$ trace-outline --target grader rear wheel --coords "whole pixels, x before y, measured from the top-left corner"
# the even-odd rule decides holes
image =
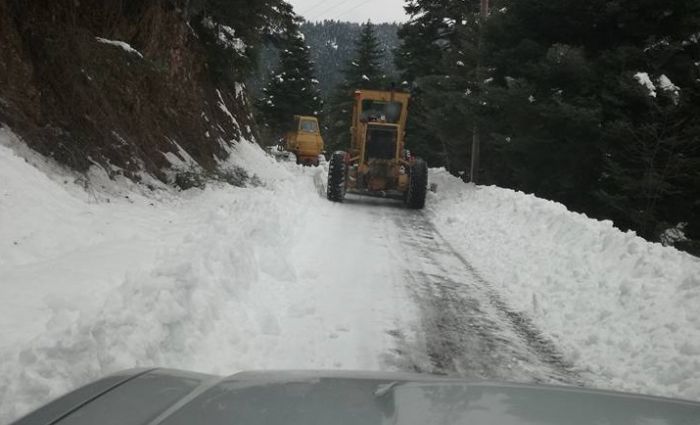
[[[334,153],[331,158],[329,165],[329,169],[327,189],[327,199],[334,202],[343,202],[346,189],[345,182],[347,170],[347,166],[345,160],[345,152],[340,151]]]

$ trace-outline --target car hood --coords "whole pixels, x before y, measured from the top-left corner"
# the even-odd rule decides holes
[[[476,382],[422,375],[365,373],[361,372],[247,372],[224,378],[175,370],[155,369],[128,371],[113,375],[88,385],[62,397],[19,420],[15,425],[61,424],[84,425],[191,425],[195,424],[210,425],[374,425],[395,424],[404,425],[451,424],[480,425],[563,425],[616,425],[641,424],[700,425],[700,403],[575,388]]]

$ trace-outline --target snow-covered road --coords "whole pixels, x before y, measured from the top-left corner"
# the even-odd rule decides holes
[[[22,207],[26,228],[3,227],[5,240],[18,242],[7,247],[0,273],[3,288],[1,334],[0,420],[11,418],[75,386],[118,369],[154,365],[226,374],[247,369],[321,369],[416,370],[484,378],[532,381],[571,381],[560,363],[549,358],[550,353],[532,344],[492,298],[485,284],[441,238],[423,213],[406,210],[400,202],[350,197],[343,205],[323,200],[313,182],[323,181],[323,169],[282,168],[249,146],[238,154],[249,164],[278,169],[264,177],[268,187],[243,189],[220,187],[156,202],[136,195],[97,203],[81,199],[4,149],[5,168],[12,182],[7,189],[6,220],[14,219]],[[39,207],[48,197],[53,205],[49,212]],[[34,221],[33,212],[42,212],[42,221]]]
[[[370,210],[365,206],[349,204],[339,205],[323,202],[314,202],[304,219],[291,250],[291,271],[274,307],[261,305],[262,309],[273,311],[276,336],[280,336],[275,351],[259,361],[258,368],[330,368],[380,370],[387,368],[385,358],[394,346],[394,341],[388,330],[402,328],[415,321],[415,309],[403,279],[402,271],[389,253],[398,247],[392,243],[391,236],[397,229],[390,216],[381,210]],[[266,293],[270,288],[252,288],[251,298],[258,299],[261,304],[267,304]]]
[[[509,310],[491,287],[441,236],[423,212],[407,210],[401,202],[349,196],[342,205],[325,203],[318,206],[318,214],[300,240],[298,253],[303,272],[299,283],[310,285],[295,293],[305,299],[293,301],[316,313],[326,327],[314,332],[303,332],[294,342],[316,349],[310,355],[316,358],[327,358],[329,352],[338,357],[333,364],[322,365],[339,368],[348,367],[375,370],[397,369],[406,371],[455,375],[481,379],[575,384],[579,380],[555,349],[525,317]],[[289,320],[283,318],[285,332],[289,335],[296,330]],[[319,336],[327,334],[331,337],[325,342]],[[298,350],[297,346],[286,347],[291,352]],[[285,367],[297,367],[298,361]]]
[[[648,352],[626,358],[625,346],[605,338],[636,325],[657,332],[654,322],[671,307],[685,313],[700,299],[700,262],[679,253],[618,235],[617,229],[599,231],[614,249],[595,252],[576,239],[589,264],[585,274],[574,268],[575,276],[566,276],[568,264],[556,269],[529,246],[528,224],[541,217],[551,223],[575,223],[577,219],[536,201],[541,210],[534,219],[513,208],[524,204],[517,194],[485,191],[477,203],[472,190],[438,171],[434,173],[449,195],[470,204],[445,203],[442,197],[431,194],[430,201],[444,210],[409,211],[399,202],[351,197],[343,204],[332,204],[318,194],[324,170],[277,163],[252,144],[240,143],[231,162],[255,174],[264,185],[238,188],[223,185],[183,193],[139,194],[137,190],[93,176],[94,191],[86,192],[72,183],[73,176],[60,173],[30,155],[38,169],[25,162],[10,134],[0,134],[0,180],[0,287],[4,296],[0,298],[0,423],[4,423],[74,387],[119,369],[156,365],[225,375],[249,369],[346,369],[422,371],[496,380],[581,384],[693,397],[700,389],[693,377],[700,369],[700,357],[692,340],[700,331],[700,324],[688,313],[658,326],[673,333],[635,336]],[[656,266],[650,276],[657,280],[661,269],[675,274],[667,284],[675,291],[664,306],[647,305],[642,292],[625,293],[625,304],[612,312],[619,319],[606,330],[592,301],[600,290],[582,278],[598,278],[598,257],[628,256],[628,242],[642,246],[633,254]],[[646,362],[664,355],[679,373],[672,380],[644,368]],[[649,276],[622,270],[622,284],[629,286],[632,278],[648,283]],[[551,257],[560,247],[549,239],[536,247]],[[606,348],[617,367],[597,374],[609,359],[595,356]],[[614,310],[614,291],[597,303]],[[506,209],[491,205],[485,195],[509,204]],[[579,335],[559,331],[576,322]],[[561,302],[566,298],[587,300],[589,305]],[[538,263],[511,259],[530,254]],[[489,243],[489,236],[501,238],[497,247]]]

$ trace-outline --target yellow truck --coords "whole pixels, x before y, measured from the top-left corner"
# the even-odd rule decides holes
[[[392,198],[404,201],[407,207],[414,209],[422,209],[425,204],[428,181],[428,167],[425,161],[412,155],[405,147],[405,134],[410,94],[397,91],[386,91],[358,90],[354,93],[353,111],[351,129],[351,145],[348,150],[335,152],[330,159],[327,189],[327,199],[336,202],[343,202],[346,193],[368,196]]]
[[[319,124],[316,117],[308,116],[300,116],[295,116],[291,130],[285,134],[285,147],[287,151],[294,153],[297,159],[297,164],[319,166],[319,158],[324,149],[324,142],[320,132]]]

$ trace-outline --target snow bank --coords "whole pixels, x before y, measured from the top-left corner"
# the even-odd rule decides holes
[[[55,305],[46,330],[19,351],[8,349],[2,359],[0,369],[3,380],[0,386],[0,399],[14,402],[0,407],[0,417],[14,416],[64,392],[110,372],[131,367],[161,365],[222,373],[238,370],[253,363],[246,352],[256,338],[274,330],[276,324],[263,309],[253,309],[248,296],[252,285],[267,287],[273,297],[277,281],[294,274],[285,255],[278,247],[286,247],[292,227],[282,226],[285,213],[265,191],[248,191],[246,199],[231,200],[236,190],[224,197],[220,191],[208,190],[196,198],[200,203],[218,205],[214,208],[203,208],[197,221],[172,248],[163,247],[151,270],[145,265],[126,274],[112,290],[99,295],[98,311],[86,311],[73,304]]]
[[[77,386],[114,371],[135,366],[163,365],[220,373],[263,366],[267,360],[261,354],[279,342],[263,338],[279,325],[265,305],[273,305],[280,283],[293,280],[295,272],[289,259],[298,218],[307,210],[302,192],[317,200],[312,183],[298,189],[292,186],[290,176],[256,146],[243,141],[235,149],[236,161],[267,186],[253,190],[222,186],[190,191],[182,197],[164,200],[140,198],[136,195],[95,202],[71,180],[61,184],[29,164],[8,147],[12,135],[4,131],[0,148],[0,263],[0,334],[0,424]],[[276,190],[283,190],[291,195],[282,201]],[[269,302],[262,307],[251,296]],[[253,344],[259,348],[247,355]]]
[[[90,185],[85,176],[69,171],[31,151],[11,133],[5,129],[0,128],[0,221],[0,267],[16,267],[34,263],[44,263],[55,257],[114,240],[127,240],[140,234],[143,229],[141,221],[123,222],[116,226],[111,225],[122,217],[119,209],[127,207],[143,217],[153,217],[153,197],[167,198],[166,193],[152,193],[148,199],[136,191],[134,185],[123,180],[118,182],[110,181],[103,170],[96,167],[89,172]],[[48,170],[48,174],[37,169],[34,165]]]
[[[511,306],[528,314],[543,331],[555,340],[593,386],[700,400],[700,260],[671,248],[647,242],[633,233],[620,231],[609,222],[592,220],[583,215],[569,212],[563,205],[505,189],[467,185],[442,170],[432,170],[431,181],[439,185],[438,191],[428,202],[432,219],[443,235],[502,295]]]
[[[216,92],[219,100],[218,105],[219,109],[227,115],[237,130],[240,131],[240,126],[236,119],[230,111],[226,105],[220,92],[217,88]]]
[[[638,83],[643,86],[648,90],[649,96],[656,97],[656,87],[649,76],[647,72],[639,72],[634,75],[634,77],[638,82]]]
[[[106,44],[118,47],[127,52],[138,56],[143,59],[143,55],[138,51],[132,47],[127,43],[121,41],[105,39],[105,38],[96,37],[96,40],[100,43]]]
[[[663,74],[657,78],[657,86],[653,83],[648,73],[644,72],[637,72],[634,76],[638,83],[643,86],[648,90],[649,96],[653,97],[657,97],[657,88],[670,93],[676,104],[678,103],[681,89],[677,86],[664,74]]]
[[[99,193],[99,201],[69,180],[64,184],[53,172],[39,171],[0,142],[0,263],[0,423],[6,423],[61,394],[97,378],[124,368],[162,366],[227,375],[249,369],[322,368],[375,369],[393,339],[385,330],[397,325],[394,316],[410,312],[392,292],[384,293],[371,276],[390,283],[391,265],[372,260],[361,279],[366,285],[357,285],[351,273],[341,273],[330,285],[327,276],[345,264],[345,271],[358,267],[352,254],[344,254],[345,263],[331,261],[328,246],[345,234],[348,216],[329,213],[338,207],[319,197],[313,181],[321,170],[274,162],[257,145],[243,141],[235,145],[231,158],[221,166],[242,167],[256,180],[257,187],[243,188],[212,184],[205,190],[194,189],[176,196],[148,199],[136,194],[109,196]],[[357,233],[347,248],[357,255],[364,255],[366,235]],[[321,222],[328,231],[317,231]]]
[[[229,49],[239,54],[244,54],[247,47],[244,41],[237,37],[234,29],[225,25],[214,22],[211,17],[205,17],[202,21],[203,26],[216,33],[217,39],[217,43],[226,49]]]
[[[103,169],[90,170],[91,183],[81,175],[69,171],[31,151],[9,131],[0,128],[0,288],[0,423],[6,423],[17,414],[56,395],[52,390],[67,387],[51,372],[46,372],[41,368],[73,369],[80,375],[79,348],[69,351],[72,340],[68,333],[78,328],[78,323],[98,314],[103,306],[100,302],[110,297],[111,292],[125,280],[124,270],[146,268],[155,261],[156,252],[177,240],[178,231],[169,225],[175,218],[179,200],[169,199],[166,192],[151,193],[147,199],[128,181],[110,182]],[[34,350],[41,350],[54,361],[40,361]]]

